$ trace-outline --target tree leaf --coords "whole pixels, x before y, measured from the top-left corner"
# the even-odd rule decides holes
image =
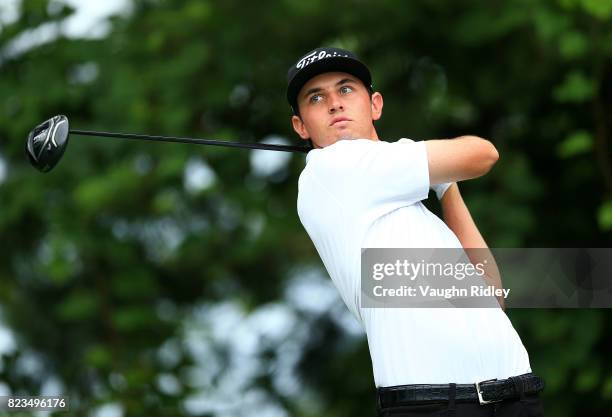
[[[576,131],[571,134],[562,142],[557,146],[557,154],[562,158],[568,158],[591,151],[593,147],[593,139],[590,133],[586,131]]]

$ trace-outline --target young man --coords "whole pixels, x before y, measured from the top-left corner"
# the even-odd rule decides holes
[[[456,183],[485,175],[498,160],[498,152],[489,141],[473,136],[464,136],[449,140],[412,141],[407,138],[393,142],[381,141],[373,123],[382,116],[383,96],[371,88],[371,76],[367,67],[351,52],[336,48],[318,48],[301,57],[289,70],[287,97],[294,113],[291,120],[294,130],[302,139],[311,141],[313,148],[306,157],[306,165],[299,179],[298,214],[344,302],[366,331],[377,391],[377,410],[380,416],[438,415],[446,410],[458,416],[497,416],[544,415],[538,394],[543,388],[543,381],[532,373],[527,352],[502,308],[361,308],[360,280],[361,248],[488,248],[464,203]],[[421,202],[427,198],[431,186],[441,200],[445,223],[429,211]],[[494,271],[490,275],[498,288],[502,285]]]

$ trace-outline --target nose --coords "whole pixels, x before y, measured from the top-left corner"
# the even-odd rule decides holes
[[[331,95],[330,95],[328,112],[331,114],[335,113],[337,111],[342,111],[344,110],[342,102],[340,98],[337,94],[333,94]]]

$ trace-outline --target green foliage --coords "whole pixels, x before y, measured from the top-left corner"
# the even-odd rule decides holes
[[[612,229],[612,201],[606,201],[600,206],[598,216],[599,224],[602,230],[608,230]]]
[[[595,90],[595,87],[593,81],[589,79],[583,74],[579,72],[571,72],[566,77],[564,81],[554,91],[554,97],[561,102],[583,102],[592,98]]]
[[[592,150],[593,144],[593,138],[588,132],[584,131],[577,131],[571,133],[564,141],[560,143],[557,149],[557,152],[560,157],[565,158],[571,157],[575,155],[584,153]]]

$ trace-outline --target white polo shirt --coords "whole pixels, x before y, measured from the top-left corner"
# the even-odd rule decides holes
[[[429,173],[425,143],[403,139],[393,143],[363,139],[339,141],[327,147],[310,151],[306,158],[306,165],[300,176],[297,206],[299,217],[316,248],[334,284],[348,308],[363,326],[367,335],[376,386],[381,387],[407,384],[470,383],[495,378],[500,379],[531,372],[528,354],[506,314],[499,308],[360,308],[360,265],[361,248],[461,248],[460,242],[447,225],[420,202],[429,196]]]

